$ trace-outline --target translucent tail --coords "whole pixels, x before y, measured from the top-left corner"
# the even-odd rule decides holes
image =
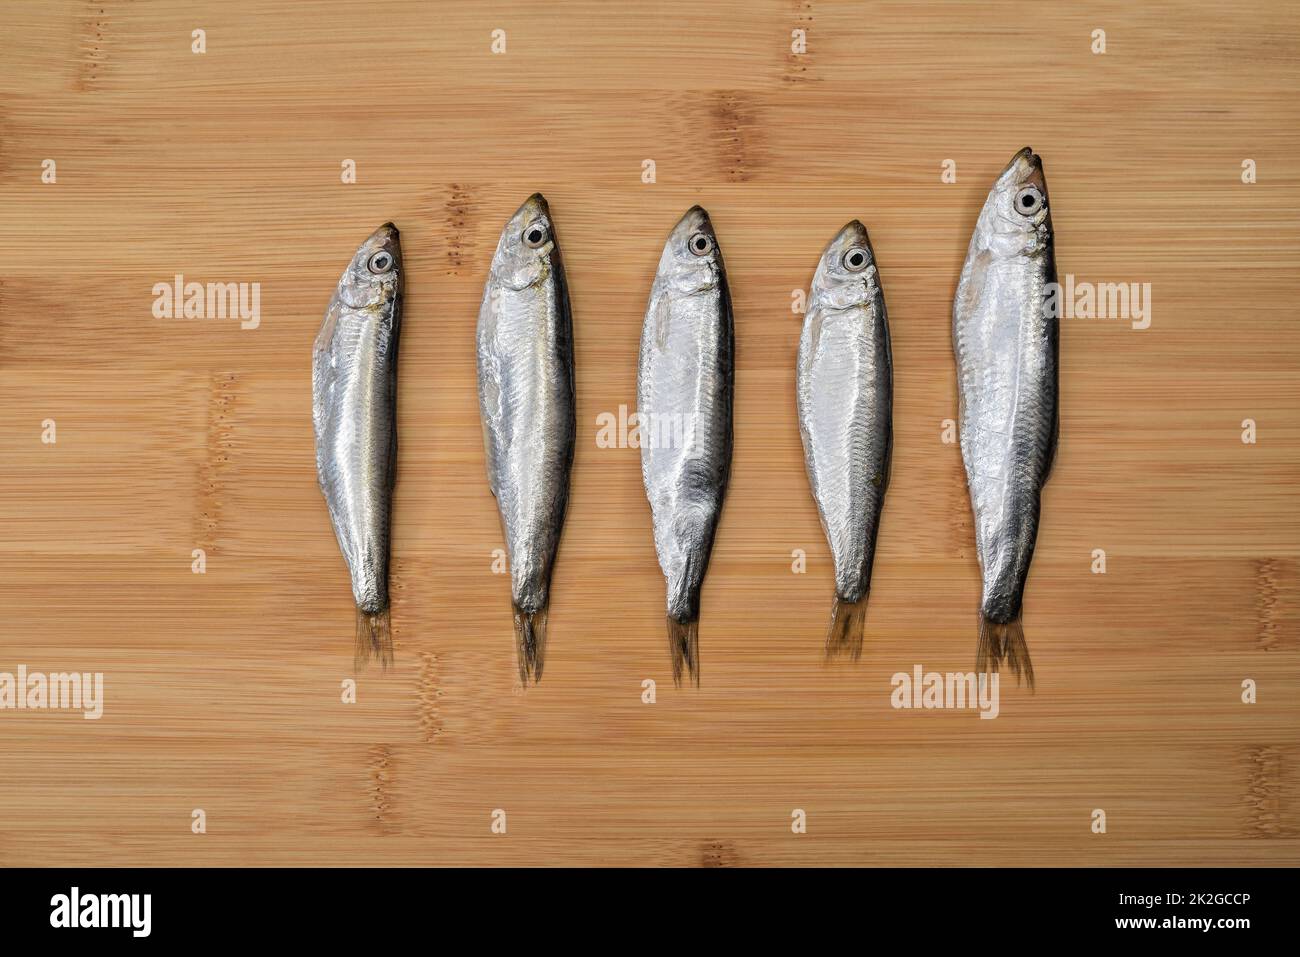
[[[357,672],[362,671],[372,657],[378,658],[383,669],[387,669],[394,661],[389,608],[385,608],[379,612],[371,613],[358,609],[356,616],[356,634],[354,658],[354,667]]]
[[[687,622],[679,622],[669,615],[667,619],[668,634],[675,686],[681,687],[684,670],[689,674],[695,687],[699,687],[698,634],[698,618]]]
[[[1020,616],[1005,624],[988,621],[981,613],[976,668],[978,672],[998,671],[1000,663],[1005,662],[1016,676],[1018,685],[1023,672],[1031,691],[1035,685],[1032,665],[1024,638]]]
[[[859,659],[862,647],[868,594],[864,594],[857,602],[851,602],[841,599],[837,593],[834,600],[831,620],[826,639],[825,657],[828,661],[838,656],[845,655],[855,661]]]
[[[517,661],[521,683],[526,687],[530,682],[535,683],[540,682],[542,674],[547,627],[547,610],[546,606],[535,612],[526,612],[514,605],[513,615],[516,643]]]

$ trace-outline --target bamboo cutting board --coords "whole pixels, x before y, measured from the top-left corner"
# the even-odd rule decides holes
[[[1300,11],[1272,2],[1245,18],[1209,1],[1168,6],[775,2],[495,5],[114,2],[0,6],[0,603],[0,671],[103,672],[103,717],[53,710],[0,710],[0,865],[39,864],[1160,864],[1300,864],[1300,676],[1299,611],[1300,343],[1294,304],[1300,273]],[[1150,323],[1078,318],[1062,321],[1062,436],[1027,592],[1025,627],[1039,682],[1035,695],[1004,681],[998,715],[892,707],[893,674],[973,668],[979,580],[960,454],[944,421],[956,417],[950,302],[975,215],[994,175],[1026,143],[1045,157],[1061,271],[1081,283],[1150,283]],[[703,596],[701,689],[672,688],[657,567],[636,449],[597,444],[599,417],[634,406],[637,343],[646,297],[667,229],[695,201],[710,209],[732,278],[738,356],[734,474]],[[579,432],[570,509],[555,576],[545,680],[525,693],[516,682],[507,577],[491,568],[502,537],[485,477],[475,391],[473,328],[490,255],[504,220],[535,189],[548,196],[569,269],[576,337]],[[861,662],[826,667],[820,659],[833,569],[804,476],[794,404],[795,290],[806,288],[824,243],[854,216],[870,228],[889,305],[895,358],[895,452]],[[352,704],[352,596],[315,479],[310,411],[310,345],[337,277],[360,240],[387,218],[400,225],[408,277],[400,376],[400,452],[393,550],[395,672],[361,674]],[[187,281],[260,284],[259,322],[155,318],[154,285]]]

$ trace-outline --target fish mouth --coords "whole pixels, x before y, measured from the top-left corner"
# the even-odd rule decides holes
[[[389,220],[374,230],[364,245],[372,251],[376,251],[381,249],[389,251],[396,257],[400,257],[400,233],[397,227]]]
[[[368,256],[382,250],[388,252],[399,266],[402,260],[399,229],[389,220],[380,226],[369,237],[363,247]]]
[[[697,204],[689,208],[679,221],[683,224],[687,224],[695,228],[711,228],[711,222],[709,214],[705,208]]]
[[[1041,157],[1033,151],[1031,146],[1024,147],[1015,154],[1008,165],[1008,170],[1012,167],[1018,166],[1022,168],[1041,168],[1042,162]]]
[[[530,219],[540,216],[549,216],[549,205],[542,193],[536,192],[527,198],[516,211],[511,219]]]
[[[861,272],[867,264],[874,262],[874,254],[866,227],[860,220],[854,219],[843,226],[825,247],[813,282],[818,283],[823,281],[823,277],[833,275],[842,279],[846,273]],[[866,251],[866,260],[851,268],[847,268],[843,258],[853,249],[861,249]]]
[[[1026,146],[1014,155],[998,179],[1005,182],[1013,183],[1018,187],[1026,185],[1034,185],[1046,194],[1046,185],[1042,159],[1040,155],[1035,153],[1031,147]]]
[[[522,244],[522,234],[537,224],[541,224],[548,232],[552,230],[553,221],[550,215],[548,202],[540,192],[535,192],[527,198],[508,220],[503,240],[506,234],[511,234],[515,237],[512,241],[517,244]],[[553,243],[553,231],[551,237],[551,248],[558,252],[558,247]]]
[[[683,243],[693,234],[702,233],[716,242],[716,238],[708,212],[702,206],[694,205],[684,214],[675,226],[673,230],[674,235],[680,238]]]
[[[858,219],[854,219],[842,227],[832,242],[832,246],[836,248],[845,248],[855,245],[860,245],[870,250],[871,246],[867,229]]]
[[[825,309],[839,310],[864,303],[875,281],[875,257],[867,229],[860,220],[854,219],[844,225],[827,245],[817,265],[809,295],[810,304],[815,298]]]
[[[400,236],[400,232],[393,222],[387,221],[374,230],[370,237],[370,242],[379,245],[386,243],[399,241]]]

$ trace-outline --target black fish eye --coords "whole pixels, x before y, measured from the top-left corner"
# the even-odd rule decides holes
[[[708,254],[713,248],[713,242],[710,237],[702,233],[694,233],[688,241],[688,247],[693,254],[697,256],[703,256]]]
[[[547,238],[547,232],[545,226],[539,223],[534,223],[526,228],[523,234],[523,241],[526,246],[530,248],[537,248],[544,244]]]
[[[367,267],[371,273],[378,274],[386,272],[391,269],[394,261],[392,256],[389,252],[381,250],[373,254],[367,263]]]
[[[1017,212],[1025,216],[1032,216],[1042,209],[1045,204],[1045,199],[1042,193],[1034,186],[1026,186],[1017,193],[1014,201],[1014,205]]]
[[[869,256],[864,248],[858,247],[851,247],[844,255],[842,260],[844,267],[853,272],[859,272],[866,268],[869,262]]]

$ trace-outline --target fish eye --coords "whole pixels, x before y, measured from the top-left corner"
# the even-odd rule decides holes
[[[688,247],[693,254],[697,256],[706,256],[713,248],[713,242],[711,238],[705,234],[701,233],[695,233],[688,240]]]
[[[864,248],[855,246],[846,251],[842,259],[843,264],[845,268],[852,272],[859,272],[866,268],[870,260],[869,255]]]
[[[372,255],[368,261],[367,267],[371,273],[376,274],[387,272],[392,268],[394,260],[392,255],[388,252],[384,250],[380,250]]]
[[[548,235],[545,225],[541,223],[534,223],[527,227],[524,232],[522,238],[524,245],[530,248],[537,248],[541,246],[546,242]]]
[[[1024,216],[1032,216],[1042,209],[1045,204],[1045,197],[1035,186],[1026,186],[1017,193],[1014,202],[1014,206],[1017,212]]]

